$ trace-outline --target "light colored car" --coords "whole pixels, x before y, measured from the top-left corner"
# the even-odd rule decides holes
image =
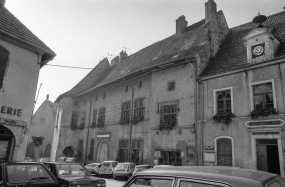
[[[119,162],[117,161],[103,161],[101,165],[101,167],[99,171],[99,175],[102,176],[112,176],[113,178],[113,173],[116,166]]]
[[[116,167],[115,168],[113,175],[113,177],[116,181],[118,178],[119,177],[125,177],[130,178],[132,175],[134,171],[135,167],[135,163],[129,162],[125,162],[121,163],[118,163]]]
[[[100,169],[101,165],[100,163],[91,163],[87,165],[86,164],[85,168],[88,169],[91,174],[96,174],[94,175],[98,174]]]
[[[42,157],[44,158],[38,158],[37,161],[40,162],[50,162],[51,160],[51,159],[47,157]]]
[[[152,166],[150,165],[145,165],[147,164],[143,165],[139,165],[135,166],[135,168],[133,174],[134,175],[136,175],[137,172],[143,171],[143,170],[152,168]]]
[[[285,187],[285,178],[275,174],[267,172],[247,169],[238,168],[230,167],[208,166],[176,166],[174,167],[161,167],[157,168],[149,169],[139,172],[127,181],[122,187],[136,187],[140,186],[149,187],[153,186],[158,187],[168,187],[172,186],[179,187]]]

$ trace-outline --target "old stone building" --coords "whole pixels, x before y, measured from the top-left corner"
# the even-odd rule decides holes
[[[215,58],[211,59],[208,65],[201,75],[200,80],[199,89],[201,94],[198,133],[198,144],[201,149],[201,157],[203,165],[216,165],[231,166],[261,170],[279,174],[284,177],[284,112],[285,105],[284,100],[285,46],[284,44],[285,38],[285,11],[267,17],[259,15],[251,22],[232,28],[226,38]]]
[[[55,124],[57,106],[52,102],[49,99],[48,94],[46,99],[40,106],[37,110],[32,117],[32,119],[29,136],[28,145],[26,153],[26,157],[37,160],[38,159],[42,157],[46,157],[47,158],[51,157],[51,150],[53,139]],[[34,145],[36,140],[40,140],[39,144]]]
[[[0,0],[0,81],[0,99],[1,103],[0,110],[0,160],[4,160],[23,161],[25,156],[32,114],[33,114],[34,102],[39,73],[39,70],[47,63],[55,57],[55,53],[38,38],[10,12],[8,11],[4,5],[6,0]]]
[[[171,36],[155,43],[129,56],[124,50],[116,57],[109,62],[107,58],[101,61],[91,72],[69,91],[59,96],[56,101],[58,105],[58,117],[52,151],[53,158],[57,158],[62,156],[77,157],[83,162],[99,162],[106,160],[132,161],[138,164],[152,164],[195,165],[197,161],[196,125],[198,120],[197,109],[197,84],[196,77],[206,66],[209,58],[215,55],[229,30],[222,11],[217,11],[216,2],[209,0],[205,5],[205,18],[200,21],[189,26],[184,16],[180,16],[176,21],[176,32]]]

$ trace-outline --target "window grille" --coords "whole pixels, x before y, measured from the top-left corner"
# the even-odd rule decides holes
[[[161,151],[161,157],[159,159],[159,164],[166,165],[170,165],[179,166],[183,165],[181,163],[181,152],[179,151]]]
[[[232,144],[231,139],[227,138],[221,138],[217,140],[217,165],[220,166],[233,166],[232,163]]]
[[[176,117],[177,109],[177,105],[170,105],[166,106],[161,106],[160,109],[160,123],[176,123]]]

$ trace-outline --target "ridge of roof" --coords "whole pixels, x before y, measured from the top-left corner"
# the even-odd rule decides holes
[[[25,44],[30,47],[29,48],[30,50],[34,48],[35,48],[45,53],[46,53],[45,58],[52,59],[52,58],[57,55],[43,42],[34,34],[22,23],[4,6],[0,6],[0,36],[3,40],[7,40],[6,36],[7,37],[11,40],[16,44]]]
[[[225,40],[220,47],[220,49],[216,56],[210,59],[207,66],[201,74],[200,78],[228,72],[250,66],[247,62],[247,53],[246,48],[242,40],[245,35],[251,31],[256,28],[256,23],[249,22],[244,24],[231,28]],[[275,58],[285,55],[285,11],[284,11],[268,16],[266,21],[263,23],[264,27],[272,28],[276,28],[276,34],[282,41],[278,50],[276,54]],[[254,66],[255,64],[251,65]]]

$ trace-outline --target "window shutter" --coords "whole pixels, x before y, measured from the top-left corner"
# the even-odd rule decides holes
[[[5,73],[7,66],[8,60],[8,56],[9,54],[7,50],[0,46],[0,87],[1,89],[3,85],[3,81],[4,79]]]

